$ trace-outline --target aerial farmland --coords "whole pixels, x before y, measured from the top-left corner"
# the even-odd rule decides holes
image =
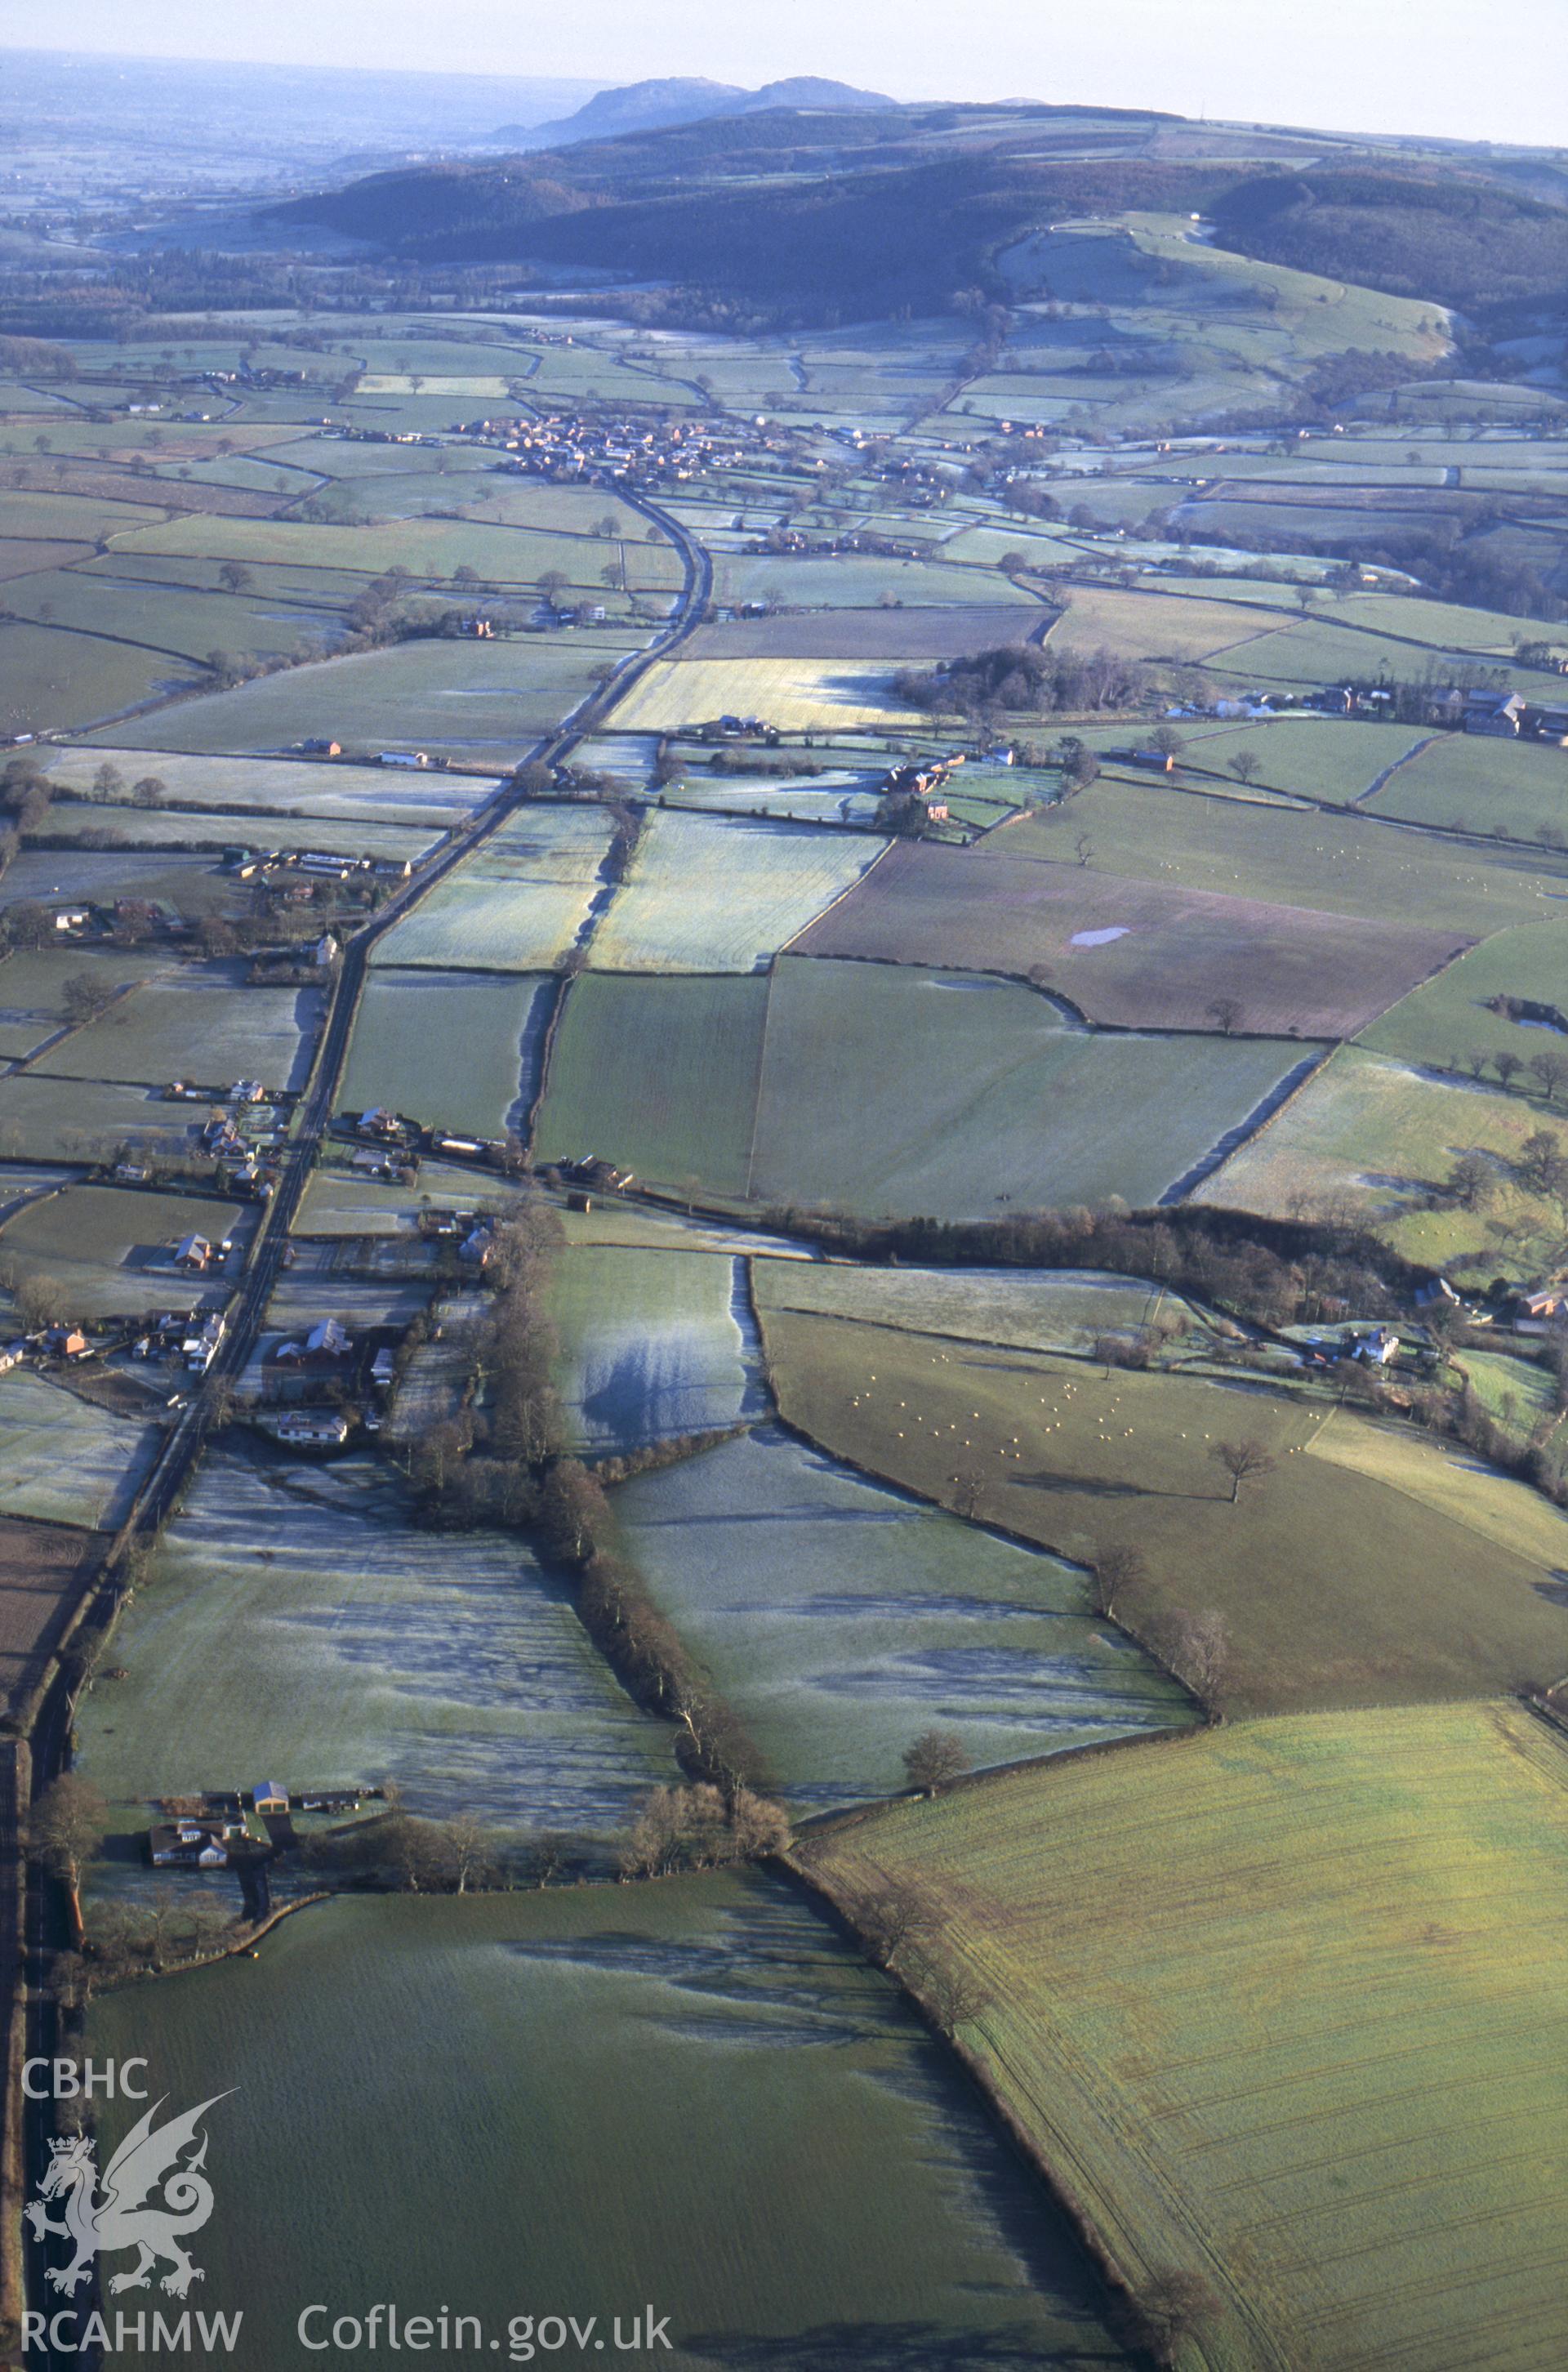
[[[7,2031],[45,2060],[145,2058],[162,2095],[212,2112],[193,2302],[242,2314],[241,2372],[276,2372],[341,2284],[343,2364],[402,2351],[372,2314],[468,2318],[451,2360],[594,2360],[633,2301],[682,2372],[1559,2372],[1568,1703],[1568,383],[1559,151],[1493,152],[1007,99],[927,107],[825,83],[735,106],[579,87],[442,76],[350,76],[325,115],[134,60],[77,122],[39,53],[21,88],[0,296],[0,1821]],[[131,2134],[127,2100],[26,2110],[12,2069],[0,2166],[0,2352],[33,2363],[65,2250],[22,2195]]]

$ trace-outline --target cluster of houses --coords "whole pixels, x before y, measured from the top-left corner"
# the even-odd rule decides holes
[[[920,541],[896,539],[865,528],[843,530],[834,535],[814,534],[801,529],[773,526],[761,537],[742,548],[754,556],[802,555],[816,556],[857,555],[902,560],[919,560],[929,555],[929,546]]]
[[[948,821],[950,810],[945,790],[954,768],[965,763],[963,753],[956,753],[946,759],[908,760],[890,768],[879,785],[878,822],[906,831]]]
[[[94,1355],[94,1346],[84,1330],[74,1324],[52,1325],[0,1344],[0,1376],[24,1365],[29,1358],[43,1366],[57,1363],[74,1363]]]
[[[508,466],[556,481],[637,485],[662,483],[688,483],[706,470],[721,471],[737,467],[744,458],[745,448],[733,428],[712,419],[666,421],[636,416],[563,413],[533,420],[501,422],[488,420],[461,424],[461,433],[495,442],[509,458]]]
[[[226,1319],[222,1309],[197,1310],[187,1313],[166,1311],[145,1321],[129,1343],[130,1356],[139,1360],[178,1357],[191,1374],[203,1375],[210,1368],[226,1333]]]
[[[1568,746],[1568,701],[1531,701],[1522,693],[1493,688],[1452,686],[1431,695],[1431,710],[1439,723],[1453,730],[1497,738],[1534,739]],[[1265,719],[1292,711],[1374,721],[1388,721],[1394,712],[1397,697],[1390,688],[1344,683],[1321,687],[1305,693],[1252,691],[1203,703],[1177,703],[1164,712],[1171,719],[1209,720]]]

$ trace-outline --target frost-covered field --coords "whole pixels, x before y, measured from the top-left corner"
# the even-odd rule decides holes
[[[754,971],[862,877],[887,843],[868,835],[849,835],[763,818],[701,817],[669,810],[651,817],[640,838],[628,878],[617,891],[593,940],[594,967],[612,971]]]
[[[1019,1547],[862,1477],[772,1427],[619,1488],[612,1494],[629,1549],[664,1610],[751,1730],[785,1796],[809,1808],[896,1791],[902,1784],[901,1749],[933,1723],[958,1730],[978,1766],[1007,1762],[1188,1719],[1186,1698],[1130,1642],[1089,1615],[1081,1574],[1046,1554]]]
[[[1088,1351],[1099,1336],[1155,1326],[1169,1329],[1173,1348],[1192,1348],[1210,1340],[1209,1330],[1187,1302],[1156,1283],[1096,1272],[1064,1271],[1042,1274],[1016,1270],[887,1268],[761,1260],[753,1264],[755,1292],[761,1307],[817,1313],[912,1331],[1037,1350]]]
[[[750,1323],[742,1263],[721,1253],[584,1247],[563,1256],[552,1278],[551,1310],[562,1338],[560,1388],[573,1446],[599,1452],[622,1450],[672,1436],[727,1426],[763,1406],[745,1337]]]
[[[623,1823],[635,1793],[673,1772],[660,1727],[633,1707],[587,1639],[563,1583],[550,1576],[517,1541],[491,1534],[436,1535],[412,1529],[401,1491],[385,1469],[356,1458],[322,1465],[221,1450],[210,1457],[115,1634],[113,1654],[128,1677],[94,1689],[82,1710],[80,1767],[119,1801],[207,1786],[241,1786],[268,1773],[289,1785],[376,1784],[389,1774],[402,1783],[411,1810],[443,1816],[470,1811],[506,1834],[545,1828],[602,1832]]]
[[[377,944],[374,960],[380,965],[425,965],[527,971],[549,970],[573,944],[589,910],[613,827],[604,809],[587,805],[528,807],[497,831],[480,852],[459,866]]]
[[[112,1530],[124,1517],[139,1481],[150,1462],[158,1439],[157,1429],[117,1417],[29,1370],[16,1369],[0,1378],[0,1514]]]

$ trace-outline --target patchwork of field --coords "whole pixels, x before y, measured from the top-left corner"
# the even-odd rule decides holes
[[[0,1270],[8,1287],[28,1277],[49,1276],[61,1287],[62,1314],[79,1319],[117,1312],[145,1312],[159,1302],[185,1309],[213,1298],[214,1279],[178,1270],[173,1256],[179,1242],[194,1233],[215,1245],[234,1234],[243,1240],[251,1229],[258,1208],[206,1196],[74,1183],[28,1203],[0,1227]]]
[[[245,2302],[247,2343],[279,2363],[298,2344],[292,2285],[258,2278],[250,2200],[285,2187],[298,2212],[297,2297],[333,2296],[345,2256],[357,2268],[353,2296],[443,2299],[500,2333],[526,2305],[591,2311],[656,2298],[678,2372],[727,2358],[826,2363],[846,2343],[919,2349],[927,2362],[1066,2363],[1095,2372],[1125,2366],[1080,2250],[896,1994],[799,1899],[761,1877],[712,1876],[635,1889],[577,1889],[453,1899],[340,1900],[288,1918],[263,1942],[258,1961],[221,1963],[170,1984],[101,1994],[93,2006],[90,2047],[98,2055],[144,2053],[176,2097],[196,2100],[231,2085],[250,2114],[211,2113],[212,2151],[231,2172],[203,2238],[213,2296]],[[452,2117],[479,2057],[495,2068],[483,2117]],[[321,2070],[331,2113],[296,2080],[301,2060]],[[671,2153],[668,2136],[686,2120],[705,2134],[702,2149]],[[722,2248],[693,2247],[692,2235],[723,2231]],[[516,2281],[520,2247],[530,2269],[525,2295]],[[105,2120],[110,2146],[128,2120]]]
[[[823,832],[773,819],[707,818],[663,811],[646,820],[629,868],[590,944],[590,960],[596,970],[614,971],[749,972],[765,969],[774,954],[858,881],[889,843],[871,835]]]
[[[222,1089],[239,1078],[259,1080],[274,1092],[298,1088],[307,1077],[324,1007],[324,991],[314,987],[277,989],[246,986],[237,967],[214,964],[183,968],[175,975],[138,985],[98,1018],[47,1051],[39,1066],[55,1077],[164,1086],[178,1079]],[[170,1119],[183,1124],[177,1110]]]
[[[466,859],[421,900],[416,909],[377,942],[372,960],[378,965],[528,971],[548,971],[574,946],[590,912],[614,829],[610,816],[598,806],[540,805],[526,808],[501,825],[472,857]]]
[[[399,970],[389,964],[369,971],[358,1006],[339,1103],[340,1110],[354,1114],[379,1105],[436,1127],[495,1140],[522,1128],[538,1088],[542,1038],[553,1000],[553,983],[529,973],[440,972],[433,970]]]
[[[1191,1719],[1190,1700],[1119,1633],[1092,1617],[1080,1573],[907,1499],[771,1428],[616,1488],[613,1506],[629,1552],[667,1614],[754,1736],[775,1783],[796,1807],[812,1810],[898,1790],[903,1746],[932,1723],[958,1729],[977,1765],[1000,1763]]]
[[[889,668],[850,660],[760,657],[755,659],[665,660],[652,667],[612,714],[617,730],[673,733],[728,715],[757,716],[783,730],[830,730],[921,723],[916,714],[900,706],[891,692]]]
[[[470,1812],[508,1837],[544,1828],[599,1835],[623,1825],[636,1793],[674,1773],[661,1727],[630,1703],[586,1638],[565,1589],[515,1540],[478,1532],[450,1537],[433,1553],[430,1536],[409,1527],[398,1487],[384,1469],[360,1459],[308,1467],[228,1450],[210,1453],[113,1639],[126,1679],[94,1690],[79,1713],[80,1767],[111,1800],[135,1803],[161,1794],[247,1784],[239,1774],[277,1768],[295,1784],[365,1785],[397,1778],[412,1810],[441,1817]]]
[[[733,1257],[714,1251],[584,1246],[571,1250],[553,1265],[547,1307],[561,1341],[557,1384],[573,1448],[600,1455],[625,1451],[662,1439],[729,1426],[763,1411],[766,1398],[754,1372],[744,1269]]]
[[[1463,1697],[1559,1680],[1568,1668],[1568,1618],[1557,1598],[1568,1554],[1568,1518],[1524,1483],[1508,1482],[1450,1444],[1335,1408],[1331,1401],[1233,1378],[1114,1371],[1109,1378],[1088,1364],[762,1308],[761,1317],[783,1416],[832,1453],[940,1501],[970,1485],[981,1520],[1083,1563],[1109,1546],[1136,1546],[1148,1572],[1117,1599],[1117,1617],[1138,1637],[1163,1642],[1179,1663],[1180,1620],[1214,1611],[1227,1634],[1213,1693],[1225,1715]],[[1244,1484],[1234,1504],[1214,1445],[1254,1440],[1273,1464]],[[1392,1465],[1384,1436],[1409,1447],[1409,1459]]]
[[[1442,2372],[1550,2362],[1568,2341],[1557,2262],[1554,2170],[1564,2098],[1556,2070],[1568,2025],[1561,1895],[1568,1859],[1568,1773],[1562,1734],[1516,1703],[1290,1719],[1012,1775],[933,1804],[904,1806],[814,1844],[809,1861],[836,1899],[855,1905],[891,1883],[918,1887],[940,1920],[941,1949],[989,1988],[992,2004],[965,2029],[986,2081],[1065,2180],[1135,2287],[1169,2266],[1201,2274],[1215,2301],[1202,2334],[1203,2361],[1231,2372],[1263,2365],[1328,2368],[1408,2357]]]
[[[1375,935],[1353,919],[1148,883],[1066,865],[998,856],[982,863],[968,852],[905,843],[893,845],[866,878],[797,941],[798,954],[1016,972],[1063,995],[1092,1021],[1119,1028],[1162,1027],[1334,1039],[1353,1035],[1389,1004],[1463,950],[1465,942],[1446,932],[1388,920]]]
[[[119,1419],[65,1388],[19,1367],[0,1377],[0,1516],[41,1520],[52,1524],[112,1531],[123,1521],[160,1438],[157,1427]]]

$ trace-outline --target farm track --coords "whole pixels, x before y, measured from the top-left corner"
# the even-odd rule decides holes
[[[371,951],[378,939],[514,814],[527,795],[516,789],[500,794],[348,944],[308,1088],[296,1115],[294,1134],[278,1186],[252,1240],[241,1288],[231,1308],[225,1342],[204,1385],[167,1436],[106,1561],[110,1577],[99,1583],[78,1609],[77,1625],[95,1611],[112,1618],[122,1587],[113,1576],[117,1552],[155,1532],[173,1508],[201,1454],[213,1421],[215,1385],[231,1382],[250,1358],[282,1265],[293,1222],[333,1110]],[[684,578],[675,618],[654,642],[587,697],[555,732],[538,741],[523,762],[558,762],[593,733],[639,675],[678,648],[696,630],[713,593],[711,555],[685,526],[642,495],[617,488],[619,497],[668,537],[683,558]],[[29,2053],[47,2056],[53,2046],[54,2014],[37,1979],[48,1953],[63,1945],[59,1907],[37,1880],[28,1883],[25,1912],[27,1949],[16,1964],[12,2000],[25,2006]],[[73,1699],[68,1675],[60,1668],[46,1691],[32,1731],[31,1784],[34,1796],[69,1762]],[[40,2119],[7,2084],[0,2150],[24,2148],[29,2172],[43,2156],[47,2136]]]

